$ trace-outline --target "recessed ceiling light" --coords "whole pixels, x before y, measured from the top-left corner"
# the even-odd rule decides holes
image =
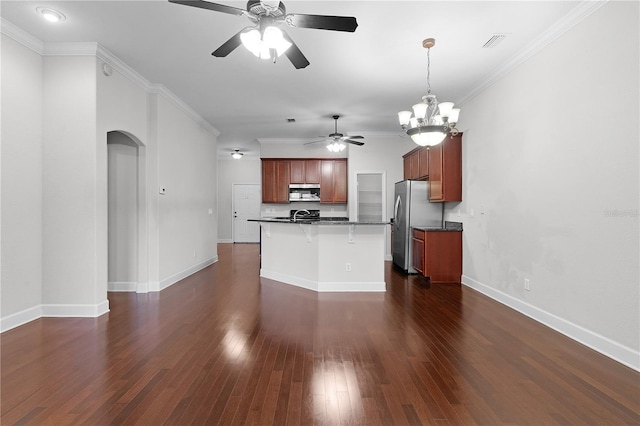
[[[65,15],[60,12],[53,9],[41,7],[39,7],[35,9],[39,13],[48,21],[51,22],[57,22],[62,21],[66,19]]]

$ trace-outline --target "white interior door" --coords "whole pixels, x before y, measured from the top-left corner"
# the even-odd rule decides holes
[[[261,195],[261,188],[259,184],[233,184],[233,204],[232,208],[233,228],[233,241],[236,243],[255,243],[259,242],[259,238],[260,230],[258,222],[250,222],[246,219],[260,219]]]

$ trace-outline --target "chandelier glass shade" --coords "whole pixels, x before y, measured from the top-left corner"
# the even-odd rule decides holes
[[[412,111],[399,111],[398,116],[399,122],[402,128],[412,139],[417,144],[423,146],[431,146],[436,145],[442,142],[447,134],[456,135],[460,132],[455,127],[459,118],[460,109],[454,108],[454,103],[450,102],[444,102],[438,103],[436,95],[431,93],[430,80],[430,48],[435,45],[435,39],[430,38],[423,40],[423,45],[427,50],[427,57],[428,61],[427,70],[427,94],[422,97],[422,102],[413,105]]]
[[[264,59],[274,59],[282,55],[292,44],[284,38],[283,32],[278,28],[274,26],[267,26],[262,33],[257,28],[251,27],[244,30],[240,35],[241,42],[247,49],[257,57]]]

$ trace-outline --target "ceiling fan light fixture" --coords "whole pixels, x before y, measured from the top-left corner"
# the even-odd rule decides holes
[[[346,148],[346,145],[342,143],[335,141],[337,142],[333,142],[327,145],[327,149],[331,152],[336,153],[338,153],[342,151]]]
[[[278,28],[274,26],[270,26],[265,29],[262,39],[264,44],[270,49],[275,49],[278,56],[281,56],[292,44],[285,39],[282,31]]]
[[[459,132],[456,126],[460,112],[460,108],[454,108],[454,102],[444,102],[438,103],[436,95],[431,93],[430,78],[430,50],[435,44],[435,39],[428,38],[423,41],[423,47],[427,49],[427,94],[422,97],[422,102],[413,105],[413,117],[411,111],[402,111],[398,113],[398,118],[400,126],[412,139],[417,144],[423,146],[430,146],[440,144],[448,133],[455,137]]]
[[[237,160],[242,158],[244,154],[237,149],[233,151],[231,154],[232,158]]]
[[[240,38],[243,45],[252,53],[257,57],[264,59],[272,59],[272,52],[274,52],[279,58],[292,44],[285,39],[281,30],[274,26],[268,26],[261,35],[259,30],[255,28],[248,28],[240,34]]]

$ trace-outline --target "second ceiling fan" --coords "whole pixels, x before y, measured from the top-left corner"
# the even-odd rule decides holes
[[[364,139],[364,137],[359,135],[350,136],[346,136],[342,133],[338,133],[337,128],[337,122],[341,115],[334,115],[331,117],[335,120],[334,127],[334,133],[329,134],[328,136],[321,140],[304,143],[307,145],[323,142],[329,141],[330,142],[327,146],[328,149],[333,152],[337,152],[341,151],[346,147],[343,143],[347,143],[355,145],[360,146],[364,145],[364,142],[355,139]]]
[[[285,31],[280,28],[283,23],[291,27],[319,29],[337,31],[354,32],[358,25],[355,17],[296,14],[287,14],[284,4],[280,1],[266,0],[249,0],[245,9],[227,6],[202,0],[169,0],[169,2],[240,16],[246,16],[254,23],[253,27],[244,28],[232,37],[211,54],[217,57],[225,57],[242,44],[255,55],[261,58],[275,60],[279,56],[284,53],[297,69],[304,68],[310,64],[308,60]]]

